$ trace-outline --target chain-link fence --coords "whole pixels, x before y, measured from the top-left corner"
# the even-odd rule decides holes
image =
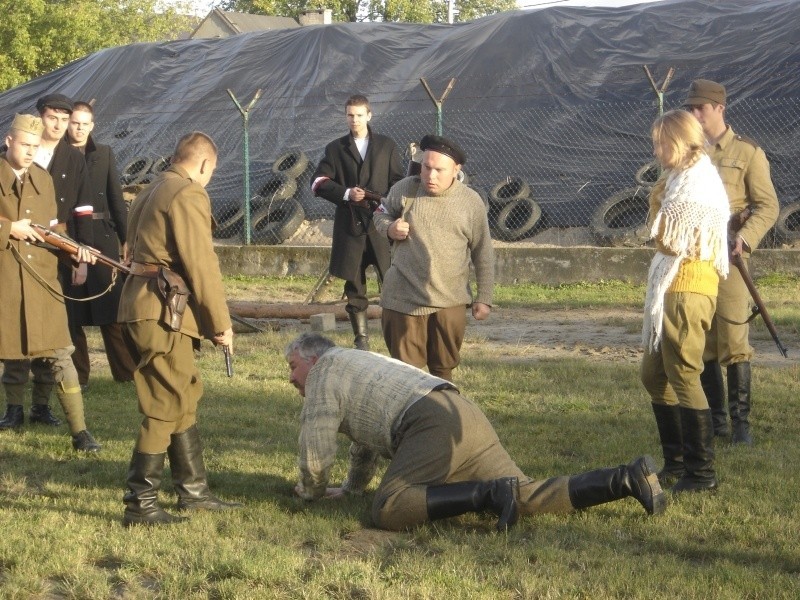
[[[630,103],[588,103],[582,106],[545,106],[506,112],[442,108],[443,134],[458,141],[467,152],[466,181],[485,199],[494,238],[501,242],[567,245],[642,245],[646,239],[647,191],[658,175],[648,131],[659,110],[655,101]],[[134,191],[164,167],[178,137],[210,120],[227,123],[225,136],[214,136],[220,150],[220,165],[208,189],[219,226],[214,235],[219,243],[241,244],[245,239],[245,225],[249,220],[251,244],[329,245],[334,206],[311,193],[309,181],[326,143],[348,132],[344,116],[294,119],[270,117],[268,109],[255,103],[249,115],[249,199],[245,198],[243,124],[241,114],[231,104],[231,110],[185,115],[165,114],[163,126],[157,138],[137,132],[136,115],[103,115],[96,125],[98,140],[112,142],[127,190]],[[794,99],[753,99],[729,104],[726,119],[736,131],[758,140],[770,160],[773,180],[783,210],[776,232],[762,244],[768,247],[793,242],[800,237],[800,173],[794,168],[800,158],[800,104]],[[395,139],[407,164],[407,145],[436,130],[436,112],[432,105],[418,112],[398,112],[385,104],[373,107],[372,129]]]

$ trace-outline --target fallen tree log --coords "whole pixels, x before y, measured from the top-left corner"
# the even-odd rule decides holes
[[[345,304],[320,304],[288,303],[265,303],[249,301],[229,301],[228,306],[231,313],[241,317],[255,319],[310,319],[311,315],[326,313],[333,313],[337,320],[345,321],[349,318],[345,308]],[[370,306],[367,311],[367,319],[381,319],[381,306]]]

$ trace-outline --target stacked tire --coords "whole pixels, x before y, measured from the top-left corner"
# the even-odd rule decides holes
[[[490,229],[493,238],[504,241],[513,242],[529,237],[536,232],[542,216],[541,208],[531,195],[530,187],[524,179],[517,177],[510,177],[494,185],[488,192],[488,212]]]
[[[795,201],[783,207],[780,211],[774,229],[775,240],[778,244],[789,247],[800,247],[800,201]]]
[[[302,151],[290,151],[279,156],[273,163],[270,174],[257,189],[257,194],[250,199],[251,219],[251,242],[261,245],[277,245],[283,243],[295,233],[305,218],[305,212],[297,197],[299,188],[298,179],[309,166],[308,159]],[[215,239],[226,240],[241,237],[244,230],[244,208],[238,203],[234,206],[223,207],[215,216],[217,226],[213,234]]]
[[[591,234],[600,245],[611,247],[638,247],[646,244],[650,236],[647,224],[649,209],[649,201],[650,191],[661,175],[661,168],[657,161],[651,161],[641,166],[634,175],[636,186],[619,191],[608,198],[595,209],[590,226]]]

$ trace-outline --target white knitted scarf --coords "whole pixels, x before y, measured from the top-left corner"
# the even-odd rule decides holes
[[[722,279],[728,276],[727,226],[730,211],[728,198],[717,171],[707,155],[703,155],[695,164],[685,170],[668,172],[663,200],[650,231],[651,238],[656,238],[663,227],[659,241],[670,254],[658,251],[650,264],[645,304],[642,343],[645,349],[657,350],[660,344],[663,326],[664,296],[676,277],[682,262],[687,258],[713,262],[714,267]]]

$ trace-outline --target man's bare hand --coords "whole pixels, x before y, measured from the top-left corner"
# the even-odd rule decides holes
[[[396,241],[401,241],[407,239],[410,233],[410,226],[408,222],[401,218],[397,218],[389,227],[387,231],[389,238]]]
[[[31,227],[31,219],[23,219],[21,220],[11,222],[10,237],[17,240],[35,242],[37,241],[42,242],[44,241],[37,231]]]
[[[215,345],[227,346],[231,355],[233,355],[233,331],[231,327],[225,331],[217,334],[213,337],[213,341]]]
[[[73,261],[80,264],[81,263],[96,264],[97,258],[91,251],[90,247],[79,245],[77,249],[77,254],[72,256]]]
[[[732,256],[741,256],[743,252],[744,246],[744,240],[741,236],[737,236],[735,242],[732,247],[730,252]]]
[[[490,306],[486,304],[478,302],[474,302],[472,306],[472,315],[475,320],[484,320],[488,318],[490,314],[491,310]]]
[[[349,200],[352,202],[362,202],[365,198],[365,189],[358,187],[350,188],[349,195]]]

